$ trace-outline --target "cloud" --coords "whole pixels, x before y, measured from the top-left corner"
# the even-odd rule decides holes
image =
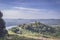
[[[9,18],[14,19],[20,19],[18,18],[27,19],[49,19],[54,18],[55,19],[59,19],[60,15],[59,17],[59,12],[57,15],[57,12],[53,10],[41,9],[34,9],[30,8],[18,7],[13,7],[10,9],[2,10],[2,11],[4,15],[3,19],[4,18],[8,18],[11,19]]]
[[[56,10],[60,9],[60,0],[48,0],[50,1],[46,0],[6,0],[8,1],[4,0],[5,1],[1,0],[0,1],[0,9],[3,8],[1,9],[10,8],[16,6],[24,7],[33,8],[46,9],[51,9]]]

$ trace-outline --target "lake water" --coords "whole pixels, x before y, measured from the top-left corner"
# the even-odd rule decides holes
[[[14,27],[16,25],[27,23],[38,21],[44,24],[51,25],[60,25],[60,19],[4,19],[6,23],[6,27],[9,28]]]

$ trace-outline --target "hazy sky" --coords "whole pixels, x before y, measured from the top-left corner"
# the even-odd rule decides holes
[[[3,12],[4,16],[3,18],[16,18],[16,19],[20,18],[24,19],[22,18],[27,19],[60,19],[60,0],[0,0],[0,10]]]

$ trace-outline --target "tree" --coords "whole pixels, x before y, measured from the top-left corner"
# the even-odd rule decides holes
[[[3,15],[1,11],[0,12],[0,37],[3,37],[8,33],[5,26],[5,22],[2,18]]]

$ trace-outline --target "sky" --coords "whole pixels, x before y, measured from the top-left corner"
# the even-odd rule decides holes
[[[12,19],[60,19],[60,0],[0,0],[0,9],[2,12],[4,16],[3,17],[3,18]]]

